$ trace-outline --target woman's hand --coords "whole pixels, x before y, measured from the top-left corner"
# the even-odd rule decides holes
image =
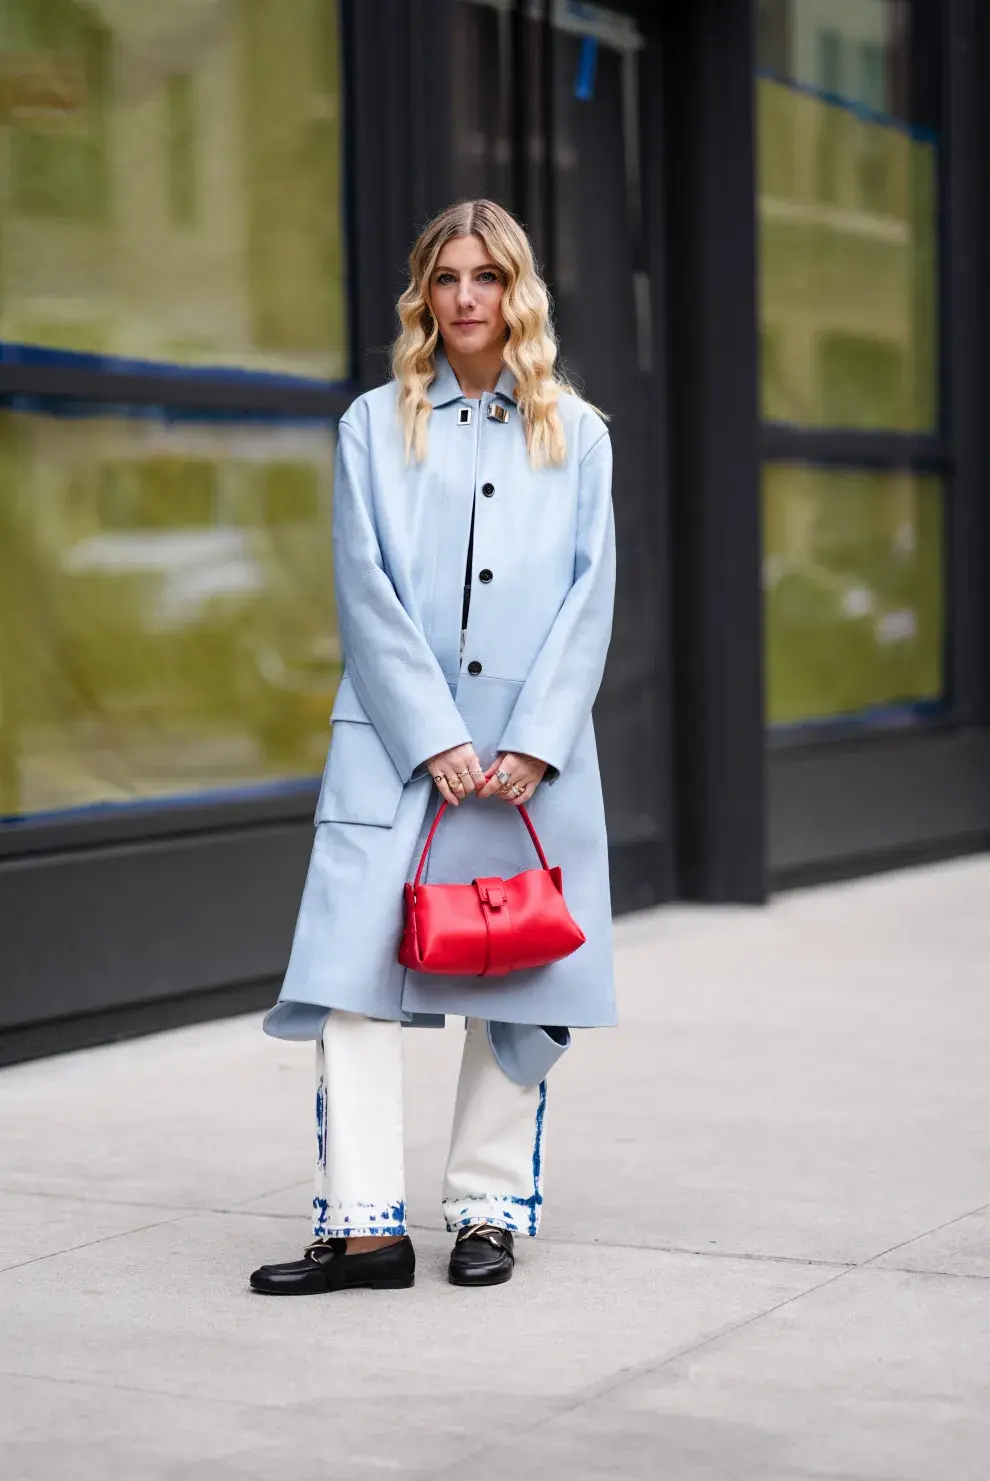
[[[466,743],[431,757],[426,766],[445,802],[456,806],[468,796],[472,795],[483,785],[485,774],[473,745]]]
[[[530,756],[511,753],[502,753],[485,774],[486,780],[479,794],[482,798],[498,795],[505,801],[517,807],[531,799],[547,769],[547,763]],[[508,776],[507,782],[499,779],[503,776]]]

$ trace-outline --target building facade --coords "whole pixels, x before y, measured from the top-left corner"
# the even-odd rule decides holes
[[[680,898],[758,903],[778,887],[982,848],[990,841],[990,527],[987,334],[990,22],[977,0],[699,0],[601,5],[569,0],[89,0],[0,0],[0,1060],[265,1001],[287,957],[340,663],[329,556],[335,423],[355,395],[384,379],[406,252],[418,226],[450,199],[489,194],[527,223],[553,293],[566,370],[612,419],[619,568],[615,635],[598,716],[616,908],[625,911]]]

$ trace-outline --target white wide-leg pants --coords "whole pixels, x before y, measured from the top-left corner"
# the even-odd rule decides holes
[[[328,1016],[316,1057],[317,1156],[313,1231],[316,1238],[406,1233],[403,1130],[402,1025],[334,1009]],[[442,1197],[442,1209],[449,1231],[480,1222],[535,1237],[542,1207],[543,1128],[546,1086],[522,1087],[503,1073],[492,1053],[484,1020],[468,1019]]]

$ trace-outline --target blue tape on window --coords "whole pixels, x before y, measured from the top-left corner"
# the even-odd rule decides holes
[[[865,123],[873,124],[905,134],[916,142],[939,145],[940,135],[929,127],[907,121],[875,109],[864,103],[795,79],[766,68],[760,68],[757,72],[758,77],[814,99],[826,105],[848,113]]]
[[[155,421],[171,424],[202,424],[335,426],[339,418],[331,413],[309,413],[274,410],[246,410],[237,408],[189,407],[150,403],[86,401],[62,394],[29,394],[12,392],[0,394],[0,408],[14,412],[79,420],[103,418]]]
[[[599,44],[597,39],[587,35],[582,40],[577,72],[574,87],[574,96],[580,101],[589,101],[593,99],[595,87]]]
[[[151,360],[58,349],[9,341],[0,341],[0,365],[45,366],[98,372],[110,375],[157,375],[180,381],[200,381],[223,380],[235,383],[292,388],[347,391],[353,389],[353,383],[345,380],[330,380],[278,371],[252,369],[221,364],[209,365],[190,365],[162,360]]]

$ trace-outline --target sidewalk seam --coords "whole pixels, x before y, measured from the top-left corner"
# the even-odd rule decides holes
[[[136,1394],[158,1398],[171,1398],[209,1404],[218,1404],[234,1408],[261,1409],[267,1412],[291,1414],[291,1407],[267,1403],[254,1399],[231,1399],[209,1394],[203,1394],[180,1389],[148,1388],[114,1382],[104,1382],[97,1378],[73,1376],[0,1369],[0,1376],[39,1382],[48,1382]]]
[[[188,1213],[181,1212],[164,1219],[157,1220],[128,1229],[123,1230],[75,1245],[17,1262],[11,1265],[0,1267],[0,1280],[7,1274],[47,1260],[54,1259],[81,1250],[90,1248],[122,1238],[180,1221],[189,1217]]]
[[[628,1369],[622,1369],[597,1384],[589,1386],[578,1395],[564,1403],[549,1406],[548,1414],[514,1432],[516,1442],[537,1428],[553,1422],[639,1379],[695,1354],[802,1300],[855,1273],[860,1268],[855,1266],[841,1270],[829,1278],[787,1298],[766,1309],[683,1348],[655,1362],[649,1360]],[[420,1476],[430,1475],[437,1480],[460,1473],[465,1463],[474,1463],[493,1448],[491,1442],[463,1453],[439,1470],[432,1468],[418,1472]]]

